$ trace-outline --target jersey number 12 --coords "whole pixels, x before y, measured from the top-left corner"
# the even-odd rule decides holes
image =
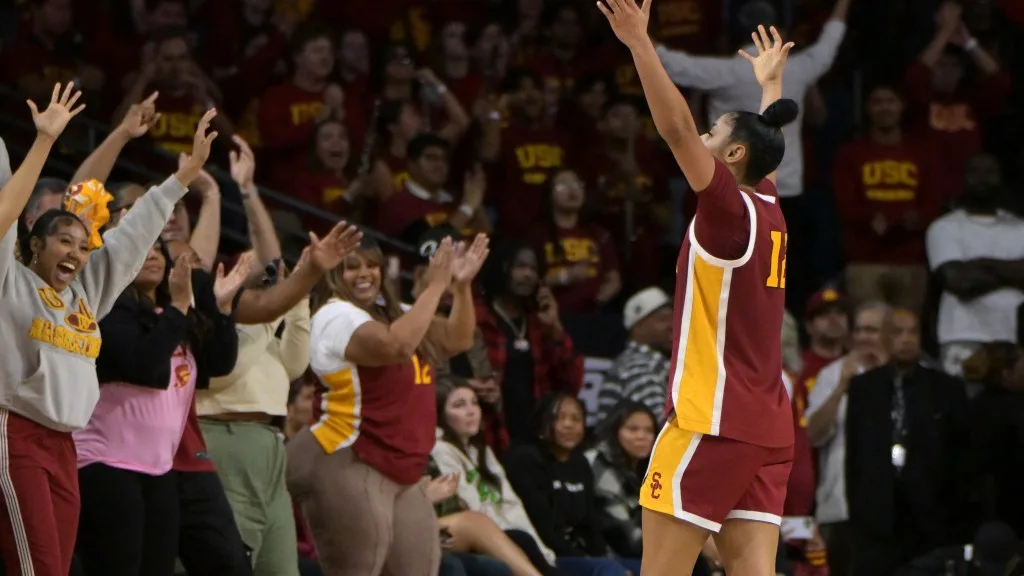
[[[766,287],[784,289],[786,286],[786,257],[784,253],[788,238],[788,233],[772,230],[770,234],[772,242],[772,250],[770,266],[771,270],[766,282]]]

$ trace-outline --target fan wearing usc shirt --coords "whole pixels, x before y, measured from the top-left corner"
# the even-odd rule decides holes
[[[644,576],[669,576],[691,569],[712,532],[727,573],[741,575],[774,573],[781,517],[794,446],[792,412],[782,376],[780,335],[784,310],[786,224],[780,208],[773,174],[784,156],[785,146],[781,127],[797,118],[797,106],[792,100],[780,100],[782,73],[792,43],[784,43],[774,27],[769,35],[762,26],[752,36],[758,53],[756,57],[743,52],[763,89],[761,113],[735,112],[722,115],[706,134],[699,134],[687,103],[662,66],[647,32],[651,0],[637,6],[634,0],[606,0],[598,5],[620,40],[630,48],[656,126],[699,199],[696,214],[684,239],[677,263],[674,339],[668,394],[669,417],[655,444],[641,492]]]
[[[410,307],[403,306],[380,281],[383,256],[377,245],[363,246],[327,275],[314,293],[309,365],[317,378],[317,397],[314,407],[315,424],[288,441],[287,485],[309,525],[324,574],[356,575],[385,573],[405,576],[437,575],[441,551],[433,506],[419,482],[435,442],[436,413],[433,359],[458,355],[473,346],[475,322],[471,283],[488,253],[488,237],[479,234],[469,248],[443,238],[428,266],[426,287]],[[450,289],[452,293],[451,311],[447,319],[435,317],[441,298]]]

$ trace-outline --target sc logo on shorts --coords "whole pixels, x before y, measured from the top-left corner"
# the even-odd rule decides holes
[[[653,472],[649,484],[652,499],[660,499],[660,493],[663,487],[662,483],[660,482],[661,476],[661,472]]]

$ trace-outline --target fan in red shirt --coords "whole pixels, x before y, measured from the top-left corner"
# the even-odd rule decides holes
[[[203,54],[204,61],[212,71],[212,76],[225,88],[225,105],[228,111],[239,118],[254,94],[262,94],[272,83],[280,65],[287,54],[289,36],[294,32],[297,22],[292,12],[287,10],[277,10],[268,2],[239,2],[235,0],[214,0],[208,4],[209,17],[212,22],[210,34],[217,41],[209,43],[209,50]]]
[[[421,221],[432,227],[446,222],[467,237],[490,230],[490,224],[481,208],[486,182],[482,169],[478,167],[467,176],[460,205],[455,197],[444,189],[449,179],[449,165],[450,143],[439,136],[429,133],[415,137],[409,145],[409,176],[402,185],[379,199],[375,228],[388,235],[406,239],[412,244],[417,243],[423,230],[410,228]]]
[[[612,235],[614,246],[619,247],[623,270],[631,288],[636,289],[658,283],[660,238],[669,225],[668,190],[663,161],[657,157],[652,144],[641,136],[642,124],[639,105],[633,97],[619,96],[609,100],[604,107],[599,139],[592,145],[586,161],[580,164],[586,169],[586,179],[593,194],[597,222]]]
[[[75,81],[76,88],[84,91],[86,97],[95,96],[102,89],[105,79],[103,72],[89,62],[89,52],[85,39],[75,27],[72,0],[33,0],[30,4],[30,20],[21,22],[14,42],[5,49],[2,71],[3,78],[17,87],[22,96],[39,100],[47,100],[54,84]]]
[[[557,86],[561,95],[571,94],[575,80],[586,71],[592,62],[583,42],[583,19],[580,4],[563,2],[551,5],[544,16],[544,28],[547,41],[539,51],[528,60],[527,66],[541,77],[545,84],[553,84]]]
[[[347,172],[350,168],[351,152],[350,142],[345,125],[340,120],[328,119],[317,124],[314,129],[312,148],[309,152],[306,163],[302,170],[297,171],[292,190],[293,197],[306,203],[352,221],[360,220],[353,214],[363,197],[359,191],[359,185],[349,179]],[[335,222],[312,216],[306,216],[303,221],[307,228],[322,236]]]
[[[305,157],[316,123],[327,118],[345,119],[345,94],[338,85],[329,83],[334,64],[334,47],[330,30],[313,22],[298,29],[291,40],[290,55],[295,72],[288,81],[270,88],[262,97],[259,104],[259,129],[264,156],[262,164],[266,166],[266,178],[272,186],[287,189],[290,185],[291,174]]]
[[[148,134],[155,143],[175,155],[191,151],[193,135],[200,119],[207,110],[220,104],[220,91],[201,70],[192,57],[188,42],[187,31],[181,28],[165,28],[153,32],[150,42],[153,52],[153,60],[141,69],[132,87],[127,93],[115,114],[115,120],[119,122],[131,105],[145,98],[154,91],[159,91],[158,105],[161,112],[159,120],[153,125]],[[221,134],[231,134],[233,129],[227,115],[218,113],[212,124]]]
[[[572,96],[559,109],[556,124],[570,132],[573,139],[573,148],[578,149],[587,149],[601,138],[600,130],[604,114],[604,110],[610,96],[614,91],[614,81],[605,74],[588,74],[575,82]]]
[[[615,245],[607,231],[589,221],[583,214],[585,199],[584,184],[573,170],[563,169],[555,172],[549,180],[549,194],[546,200],[544,222],[533,229],[531,240],[537,251],[544,259],[546,271],[546,284],[551,288],[560,308],[564,312],[582,314],[595,313],[619,293],[622,285]]]
[[[473,69],[471,56],[466,35],[467,31],[465,23],[459,21],[453,21],[445,24],[441,30],[440,47],[441,55],[438,68],[438,76],[452,92],[464,109],[471,110],[484,93],[484,76],[478,71]]]
[[[342,265],[331,270],[316,290],[311,325],[311,369],[317,376],[316,423],[288,441],[287,486],[308,521],[316,546],[317,556],[324,574],[375,574],[384,565],[390,574],[436,574],[440,556],[437,519],[419,482],[435,441],[435,358],[449,358],[473,346],[475,318],[470,284],[487,255],[487,238],[481,234],[467,250],[453,250],[450,238],[440,242],[426,272],[427,286],[411,306],[403,306],[382,282],[381,265],[384,258],[379,248],[364,245],[348,257]],[[451,315],[446,319],[435,316],[442,295],[450,289],[453,295]]]
[[[1010,93],[1011,79],[998,62],[970,33],[961,18],[961,6],[954,2],[944,2],[937,13],[935,35],[916,61],[907,68],[906,92],[913,122],[924,131],[929,141],[935,143],[946,177],[955,182],[961,181],[966,160],[981,150],[983,123],[1002,110]],[[968,60],[976,67],[978,79],[973,86],[967,84],[966,74]]]
[[[834,163],[833,183],[837,205],[843,225],[847,288],[856,301],[878,300],[897,295],[917,310],[923,300],[927,275],[924,238],[926,228],[940,212],[944,188],[943,173],[929,144],[904,133],[901,127],[903,104],[898,94],[889,86],[878,86],[870,92],[866,106],[869,131],[865,136],[847,144],[839,152]],[[889,288],[886,284],[900,284]]]
[[[359,111],[360,115],[365,117],[363,124],[369,119],[369,112],[372,108],[373,97],[370,80],[371,67],[369,39],[364,31],[356,29],[347,29],[340,34],[338,39],[336,75],[345,93],[349,111]],[[354,148],[361,149],[362,137],[353,140]],[[352,112],[347,121],[354,120]],[[355,125],[349,128],[355,130]]]
[[[541,90],[542,83],[539,76],[523,68],[509,71],[503,86],[508,102],[508,123],[501,131],[497,154],[484,159],[496,163],[492,180],[495,184],[492,199],[500,215],[499,230],[508,235],[530,229],[540,216],[548,178],[552,171],[569,166],[570,136],[546,123],[544,95]]]

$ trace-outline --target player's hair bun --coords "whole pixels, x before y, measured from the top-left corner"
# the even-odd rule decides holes
[[[799,111],[798,105],[794,100],[783,98],[776,101],[769,105],[761,115],[761,120],[768,125],[776,128],[780,128],[792,122],[797,118]]]

